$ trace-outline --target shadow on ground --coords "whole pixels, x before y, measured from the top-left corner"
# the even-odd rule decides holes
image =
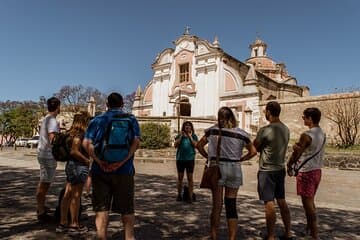
[[[209,222],[208,218],[210,209],[210,193],[206,190],[196,189],[197,201],[192,204],[176,202],[175,178],[152,175],[137,174],[136,179],[136,239],[204,239],[207,235]],[[55,234],[56,222],[41,225],[36,222],[35,207],[35,191],[38,178],[38,171],[21,168],[19,169],[4,167],[0,167],[0,239],[92,239],[95,233],[94,216],[89,199],[83,198],[83,205],[84,209],[81,222],[89,227],[89,233],[74,237]],[[335,209],[319,208],[318,210],[321,239],[360,239],[360,212],[339,210]],[[238,199],[239,225],[238,239],[260,239],[265,230],[263,206],[256,198],[240,194]],[[301,236],[305,226],[305,219],[302,208],[296,205],[290,205],[292,218],[293,230],[296,236]],[[63,171],[57,171],[57,178],[50,190],[48,204],[53,210],[56,206],[58,193],[63,186],[65,179]],[[112,214],[109,229],[112,239],[122,239],[122,227],[120,223],[120,216]],[[220,239],[226,239],[226,231],[225,216],[222,216],[222,222],[220,232]],[[278,216],[277,227],[277,233],[282,234],[280,216]]]

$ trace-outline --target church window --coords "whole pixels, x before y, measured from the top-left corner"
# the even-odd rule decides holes
[[[179,65],[180,71],[180,83],[184,82],[188,82],[189,80],[189,63],[185,63],[187,64],[183,64]]]
[[[191,104],[190,104],[188,99],[181,99],[180,102],[180,107],[179,112],[180,116],[191,116]]]
[[[254,49],[255,55],[256,58],[258,55],[258,49]]]

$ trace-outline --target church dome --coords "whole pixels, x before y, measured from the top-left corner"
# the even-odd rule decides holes
[[[275,69],[276,67],[276,62],[271,59],[270,57],[263,56],[261,57],[256,57],[250,58],[245,62],[253,64],[258,69]]]

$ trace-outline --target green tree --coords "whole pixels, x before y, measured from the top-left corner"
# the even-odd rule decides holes
[[[6,107],[2,109],[0,116],[0,121],[2,133],[7,139],[11,141],[15,141],[19,137],[23,136],[28,137],[32,136],[34,128],[36,128],[37,124],[37,115],[39,108],[37,103],[32,102],[28,102],[18,103],[18,102],[14,105],[10,104],[6,104]]]
[[[153,149],[158,149],[165,148],[170,146],[170,129],[168,125],[153,123],[145,123],[140,125],[142,138],[141,142],[141,146],[142,148]]]

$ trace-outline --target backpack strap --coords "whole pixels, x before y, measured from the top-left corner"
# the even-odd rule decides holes
[[[111,129],[109,128],[109,124],[110,126],[112,120],[118,118],[129,118],[130,130],[133,131],[132,127],[132,123],[129,117],[131,116],[131,114],[125,113],[121,113],[110,116],[107,119],[107,121],[103,138],[103,145],[104,143],[110,134]]]
[[[130,117],[134,115],[131,114],[125,113],[119,113],[109,116],[107,116],[105,121],[104,128],[104,134],[102,138],[102,140],[98,145],[97,149],[101,159],[102,157],[103,159],[105,149],[128,148],[130,147],[131,143],[119,145],[112,144],[108,144],[108,139],[110,135],[111,129],[110,124],[111,126],[111,122],[117,119],[126,119],[126,120],[129,124],[129,128],[132,134],[132,135],[129,136],[134,136],[133,131],[133,125],[131,120]]]

